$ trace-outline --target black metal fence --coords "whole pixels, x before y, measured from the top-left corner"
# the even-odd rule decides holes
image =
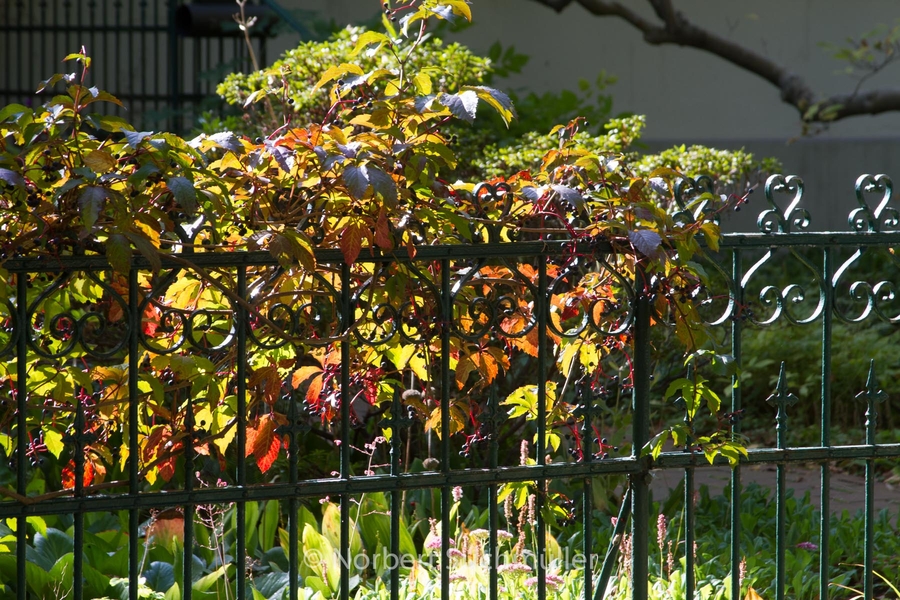
[[[151,277],[149,263],[136,258],[128,276],[114,274],[103,256],[8,260],[3,266],[9,296],[0,300],[0,358],[6,361],[0,382],[5,398],[0,414],[0,441],[10,465],[0,468],[0,569],[17,598],[39,597],[56,569],[70,569],[58,597],[83,598],[115,588],[125,597],[139,598],[141,581],[176,587],[180,598],[346,598],[499,597],[516,573],[497,564],[516,514],[533,550],[535,579],[530,597],[545,599],[558,584],[580,598],[600,598],[614,590],[616,559],[630,530],[626,573],[633,599],[660,596],[650,587],[650,478],[655,468],[684,472],[681,597],[696,597],[694,543],[697,539],[694,473],[711,465],[697,449],[667,448],[655,458],[641,455],[663,394],[652,380],[666,352],[651,337],[654,273],[623,278],[611,245],[597,240],[579,243],[546,241],[423,247],[390,255],[364,252],[351,269],[336,250],[317,251],[318,271],[297,282],[267,252],[187,252],[163,259],[163,269]],[[770,598],[799,597],[786,571],[790,522],[786,472],[798,463],[818,464],[823,492],[817,545],[821,584],[805,597],[834,597],[829,576],[837,566],[831,534],[831,466],[849,458],[865,464],[865,529],[853,542],[862,562],[862,596],[876,597],[875,537],[893,531],[874,511],[875,460],[900,458],[900,443],[876,444],[877,406],[886,398],[877,383],[879,347],[872,346],[868,379],[854,406],[864,422],[858,443],[833,445],[832,405],[852,403],[852,398],[832,398],[834,322],[860,325],[877,318],[896,328],[900,313],[891,280],[856,274],[862,258],[876,256],[880,273],[896,276],[897,215],[886,201],[872,208],[864,200],[872,190],[890,199],[890,180],[865,176],[857,184],[860,201],[848,233],[804,233],[798,179],[773,179],[767,193],[771,207],[759,218],[763,233],[727,235],[705,266],[711,275],[703,316],[728,344],[738,366],[747,360],[742,345],[750,327],[819,328],[822,342],[817,364],[803,365],[822,385],[800,397],[784,366],[768,402],[776,430],[775,447],[753,446],[740,465],[775,465],[776,545],[767,552],[776,567]],[[740,466],[733,471],[729,507],[731,563],[719,565],[723,597],[742,598],[740,565],[760,527],[743,520]],[[546,377],[568,343],[586,331],[625,353],[610,353],[583,376],[570,367],[555,384]],[[578,491],[567,511],[581,527],[569,540],[551,539],[556,481]],[[464,536],[481,539],[490,562],[484,579],[466,579],[454,565]],[[556,306],[557,296],[589,281],[613,282],[618,295],[583,306]],[[816,407],[820,416],[818,444],[788,444],[788,418]],[[557,584],[560,543],[599,558]],[[413,564],[396,563],[381,569],[353,562],[383,552],[392,557],[422,553]],[[467,497],[485,510],[451,539],[451,527]],[[460,372],[480,370],[489,384],[461,399]],[[381,362],[365,362],[371,348],[387,352],[398,372],[380,379]],[[572,460],[549,442],[551,430],[573,432]],[[519,348],[517,364],[506,364],[482,342]],[[576,407],[572,422],[554,422],[553,405],[564,400]],[[616,498],[610,480],[628,477],[621,502],[599,505],[597,496]],[[731,391],[729,413],[740,414],[744,387],[736,384]],[[69,466],[49,474],[40,458],[50,452]],[[797,192],[787,210],[774,203],[778,189]],[[511,403],[503,375],[516,382],[521,404]],[[510,429],[509,420],[533,412],[531,424]],[[442,558],[429,570],[424,560],[428,547]],[[629,416],[628,430],[616,430],[615,414]],[[510,455],[510,435],[529,443]],[[767,358],[785,361],[781,347],[771,346]],[[629,380],[616,383],[617,361]],[[410,537],[426,534],[423,550]],[[424,440],[426,428],[445,435]],[[427,425],[410,417],[432,414]]]
[[[0,47],[4,52],[6,68],[0,70],[0,105],[33,102],[38,84],[51,74],[64,71],[61,61],[67,54],[79,52],[82,46],[97,60],[89,84],[108,91],[120,99],[129,109],[127,116],[134,126],[144,129],[179,131],[206,107],[219,106],[214,87],[229,73],[252,68],[246,43],[232,15],[238,13],[237,4],[227,1],[186,3],[180,0],[5,0],[0,5]],[[267,64],[266,42],[280,23],[299,30],[303,27],[273,0],[256,1],[246,4],[247,17],[259,17],[251,31],[254,50],[261,66]],[[122,117],[126,110],[110,104],[106,109]]]

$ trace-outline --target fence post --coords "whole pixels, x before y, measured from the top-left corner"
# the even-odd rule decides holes
[[[632,382],[633,386],[633,406],[632,459],[640,462],[641,470],[630,475],[630,484],[632,491],[632,560],[631,569],[632,599],[645,600],[648,594],[649,521],[649,474],[647,462],[640,459],[641,451],[649,438],[649,393],[651,369],[650,358],[650,300],[646,273],[641,265],[637,265],[635,276],[633,341],[634,349]]]

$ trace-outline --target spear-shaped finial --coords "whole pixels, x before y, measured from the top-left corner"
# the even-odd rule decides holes
[[[785,362],[782,361],[778,380],[775,392],[766,399],[767,403],[777,407],[778,411],[776,417],[777,446],[780,449],[784,447],[784,436],[786,432],[787,420],[786,408],[799,402],[797,396],[787,390],[785,367]]]

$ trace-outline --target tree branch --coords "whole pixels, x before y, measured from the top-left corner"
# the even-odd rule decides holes
[[[777,88],[783,101],[797,109],[803,121],[809,123],[824,123],[860,115],[870,115],[900,110],[900,89],[883,89],[862,93],[840,94],[819,98],[803,78],[782,65],[750,49],[694,24],[673,7],[672,0],[647,0],[662,23],[652,22],[620,2],[609,0],[532,0],[560,12],[575,1],[591,14],[599,17],[612,16],[622,19],[640,31],[648,45],[676,45],[694,48],[709,53],[764,79]]]

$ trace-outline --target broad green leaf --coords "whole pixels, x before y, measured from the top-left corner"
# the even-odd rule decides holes
[[[106,253],[107,259],[115,271],[122,274],[128,273],[131,265],[132,249],[128,240],[123,234],[113,234],[107,239],[106,248]]]
[[[188,213],[194,213],[197,209],[197,190],[194,189],[194,184],[188,179],[184,177],[170,177],[166,182],[166,186],[184,210]]]
[[[355,47],[349,56],[356,56],[359,52],[368,47],[377,44],[377,48],[375,48],[373,52],[377,52],[385,44],[390,44],[390,39],[385,35],[379,32],[373,31],[367,31],[359,36]]]
[[[506,94],[498,90],[483,86],[464,86],[462,90],[473,91],[476,93],[477,97],[484,101],[494,108],[507,125],[517,116],[512,102]]]
[[[469,122],[473,122],[476,116],[478,100],[478,95],[473,90],[468,90],[455,94],[442,94],[438,97],[438,101],[449,110],[455,116]]]
[[[331,67],[324,72],[311,91],[315,92],[316,91],[328,83],[339,79],[347,74],[362,75],[364,71],[357,65],[346,63],[341,63],[343,64]]]
[[[369,174],[367,166],[363,164],[358,166],[351,165],[345,168],[342,174],[342,177],[350,192],[355,198],[361,198],[363,197],[370,182],[369,178]]]
[[[81,212],[82,221],[85,229],[91,229],[99,218],[104,206],[105,202],[109,196],[109,189],[98,186],[87,186],[80,195],[78,201]]]
[[[64,449],[63,437],[61,433],[54,429],[46,428],[43,433],[43,440],[48,450],[55,458],[59,459],[60,455]]]

